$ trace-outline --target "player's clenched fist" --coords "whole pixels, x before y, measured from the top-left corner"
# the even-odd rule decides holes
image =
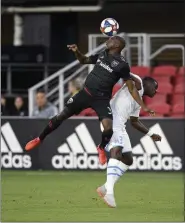
[[[161,136],[157,134],[154,134],[150,137],[155,141],[161,141]]]
[[[76,44],[71,44],[73,45],[67,45],[68,49],[74,51],[72,52],[76,52],[78,49],[78,48]]]

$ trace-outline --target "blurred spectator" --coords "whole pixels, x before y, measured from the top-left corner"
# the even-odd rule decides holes
[[[11,113],[12,116],[26,116],[28,115],[27,112],[24,107],[24,102],[22,97],[19,96],[15,98],[14,103],[14,108],[12,112]]]
[[[57,107],[56,107],[47,101],[47,99],[44,91],[38,91],[36,95],[36,104],[37,104],[35,108],[34,109],[32,116],[40,118],[50,118],[56,115],[57,115],[58,111]]]
[[[78,79],[76,79],[69,81],[68,86],[68,91],[70,94],[70,96],[74,96],[75,94],[79,92],[83,85],[83,84],[82,80],[77,78]]]
[[[81,78],[79,78],[71,80],[68,84],[68,92],[70,93],[70,97],[74,96],[77,93],[82,89],[84,82],[85,81]],[[96,116],[96,115],[95,111],[91,108],[88,108],[84,110],[78,115],[81,116]]]
[[[3,96],[1,96],[1,115],[4,116],[8,116],[9,114],[9,112],[6,105],[6,98]]]

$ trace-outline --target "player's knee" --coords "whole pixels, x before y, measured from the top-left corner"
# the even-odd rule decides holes
[[[131,166],[133,163],[133,158],[131,153],[126,153],[122,155],[122,162],[129,166]]]
[[[133,164],[133,157],[129,157],[127,161],[127,165],[130,166]]]
[[[122,158],[122,148],[120,147],[115,147],[117,148],[112,148],[110,152],[111,158],[118,159],[116,160],[121,160]]]
[[[56,116],[55,116],[57,120],[62,122],[63,121],[67,119],[73,115],[74,113],[72,110],[67,107],[64,107],[64,110]]]
[[[112,120],[110,119],[103,119],[102,122],[103,127],[104,131],[112,131]]]
[[[104,131],[114,132],[112,130],[112,126],[113,125],[109,124],[104,127]]]

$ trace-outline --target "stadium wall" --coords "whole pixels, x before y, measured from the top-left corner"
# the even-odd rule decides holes
[[[177,2],[155,3],[156,2],[146,3],[147,2],[137,3],[128,2],[123,4],[114,4],[105,6],[102,11],[94,13],[90,12],[86,13],[78,13],[78,43],[82,51],[86,53],[88,44],[87,34],[94,33],[99,33],[99,24],[104,18],[111,17],[116,19],[119,23],[121,32],[132,33],[184,33],[184,29],[182,21],[184,20],[184,7],[182,3]],[[171,16],[175,14],[175,16]]]
[[[24,152],[24,146],[26,142],[39,134],[47,122],[47,120],[39,119],[31,119],[3,118],[1,123],[1,163],[2,169],[40,170],[102,170],[106,168],[106,165],[102,166],[98,163],[98,159],[96,150],[96,146],[100,141],[101,133],[99,121],[93,118],[73,118],[64,122],[62,127],[61,127],[54,133],[49,136],[39,148],[29,152]],[[131,127],[128,122],[127,129],[132,143],[134,156],[134,162],[130,169],[132,171],[182,171],[184,164],[184,120],[180,119],[170,119],[142,119],[143,123],[154,129],[154,131],[162,136],[162,141],[156,144],[148,136],[144,136]]]

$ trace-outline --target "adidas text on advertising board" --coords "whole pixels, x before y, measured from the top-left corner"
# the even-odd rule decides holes
[[[128,169],[133,170],[147,170],[162,171],[160,170],[169,171],[177,171],[182,170],[182,161],[181,157],[175,156],[174,157],[174,152],[171,147],[160,125],[157,123],[151,128],[153,132],[157,132],[162,137],[162,141],[154,143],[150,136],[145,136],[140,139],[140,144],[136,145],[133,149],[133,165]]]
[[[14,168],[17,169],[21,169],[23,168],[28,169],[32,167],[31,157],[29,155],[25,155],[23,154],[23,150],[12,128],[10,124],[9,123],[5,123],[2,127],[1,125],[1,167],[3,168],[10,169]]]
[[[57,150],[59,154],[52,157],[51,161],[52,165],[55,169],[63,169],[61,168],[70,169],[93,169],[91,170],[100,169],[105,169],[107,165],[100,165],[99,162],[95,143],[86,126],[84,123],[82,123],[75,128],[75,132],[66,138],[67,143],[62,144]]]

